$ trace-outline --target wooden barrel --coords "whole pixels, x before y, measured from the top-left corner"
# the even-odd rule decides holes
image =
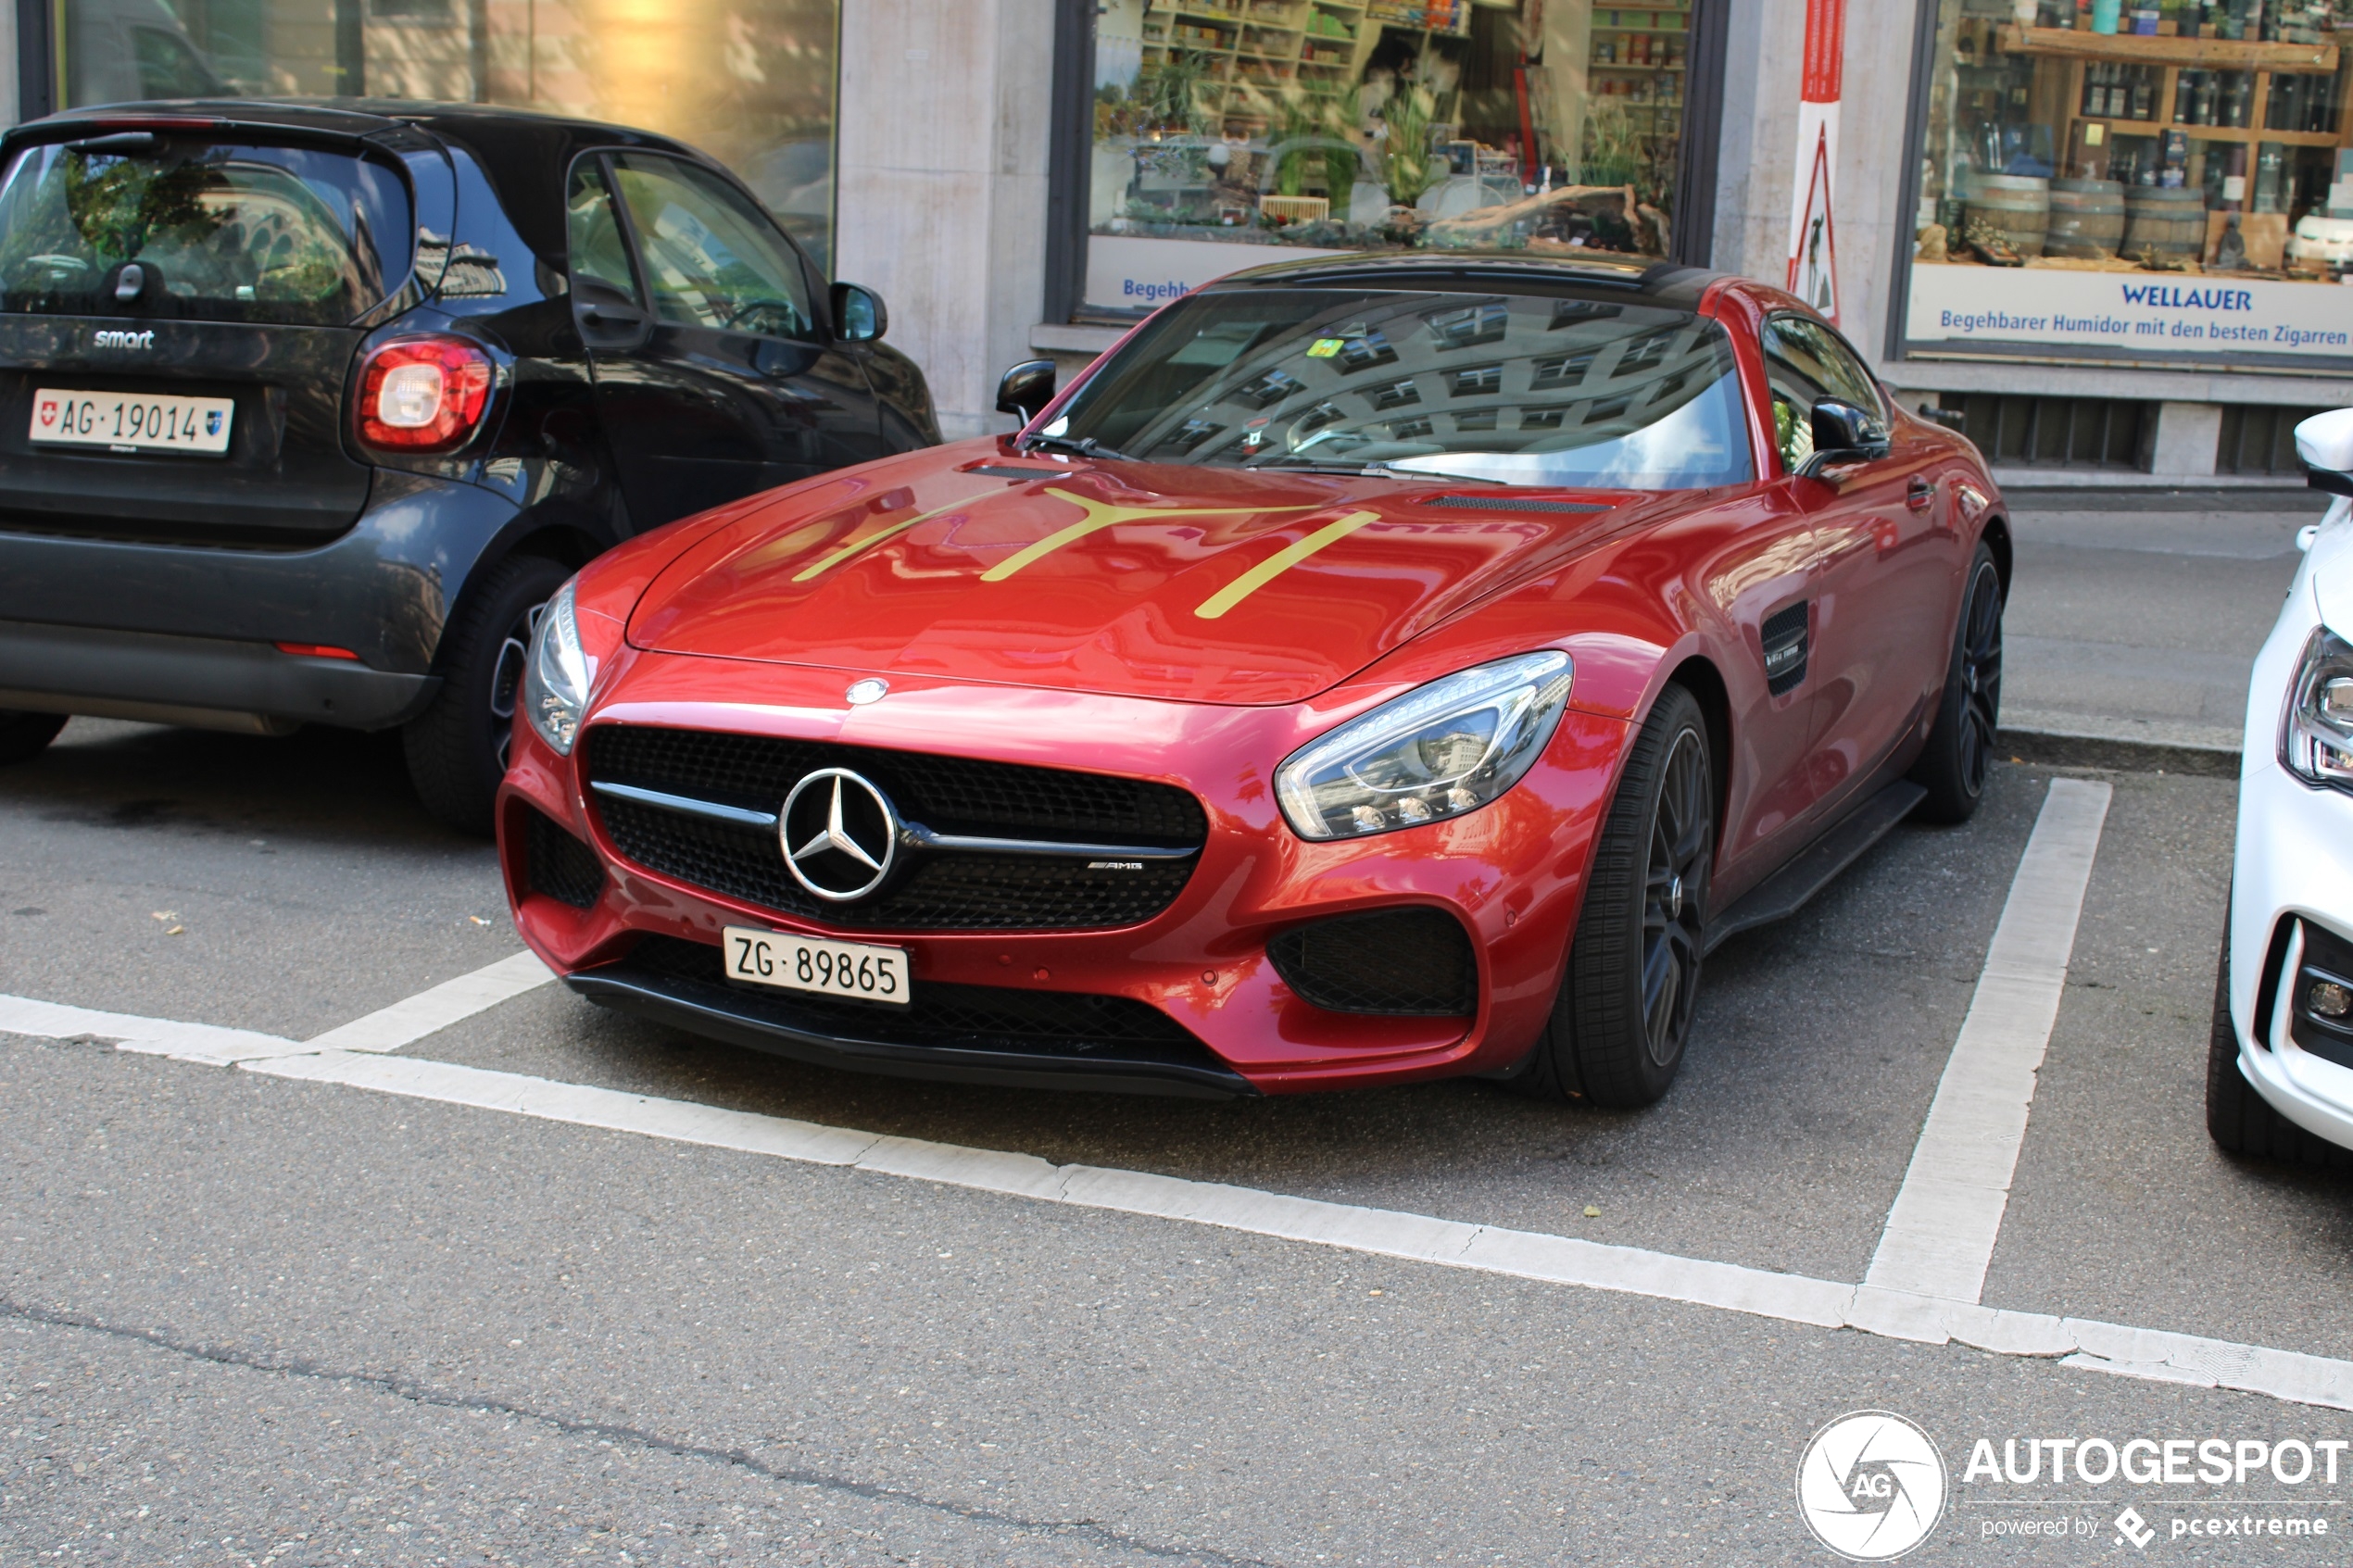
[[[2121,254],[2132,258],[2152,249],[2160,257],[2196,258],[2203,255],[2208,222],[2201,191],[2192,188],[2141,187],[2129,187],[2126,195],[2127,219]]]
[[[2045,247],[2047,255],[2098,259],[2115,257],[2122,247],[2127,216],[2126,189],[2120,182],[2091,180],[2053,180],[2050,188],[2050,214]]]
[[[2050,181],[2037,177],[1978,174],[1971,177],[1966,199],[1966,217],[1999,232],[2020,253],[2029,257],[2043,255],[2051,214]]]

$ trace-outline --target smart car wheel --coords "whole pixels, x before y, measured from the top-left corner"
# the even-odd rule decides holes
[[[486,834],[491,831],[495,796],[506,764],[518,691],[536,616],[570,574],[567,567],[544,558],[518,555],[500,562],[477,580],[459,617],[447,628],[436,669],[444,683],[431,706],[404,730],[404,742],[412,782],[427,809],[446,823],[465,832]]]
[[[2247,1082],[2239,1065],[2239,1044],[2229,1009],[2229,940],[2226,934],[2219,962],[2207,1073],[2206,1106],[2208,1133],[2216,1145],[2230,1154],[2320,1169],[2353,1169],[2353,1153],[2315,1135],[2283,1116]]]
[[[1562,989],[1535,1060],[1515,1086],[1544,1098],[1581,1097],[1601,1107],[1634,1108],[1657,1101],[1672,1083],[1684,1053],[1698,989],[1714,846],[1716,789],[1705,721],[1696,701],[1680,686],[1667,687],[1634,744],[1592,860],[1584,903]]]
[[[68,721],[66,716],[0,709],[0,764],[26,761],[40,754],[61,730]]]
[[[1927,746],[1911,776],[1930,793],[1916,809],[1922,820],[1957,824],[1970,818],[1982,797],[1997,743],[2002,660],[2003,594],[1998,569],[1989,547],[1981,542],[1972,559],[1945,689]]]

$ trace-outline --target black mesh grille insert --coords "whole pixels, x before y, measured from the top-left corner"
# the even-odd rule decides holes
[[[826,766],[851,767],[881,785],[906,817],[940,833],[1193,848],[1206,837],[1206,819],[1197,800],[1181,789],[1151,782],[995,762],[765,737],[627,726],[599,726],[585,736],[588,777],[773,811],[804,773]],[[773,831],[725,824],[621,799],[591,795],[605,828],[623,855],[654,871],[754,904],[840,928],[864,930],[1018,930],[1114,927],[1146,921],[1169,907],[1189,878],[1195,860],[1141,861],[1141,869],[1089,870],[1085,860],[960,851],[924,855],[881,893],[849,907],[818,901],[789,875]]]
[[[1285,930],[1269,941],[1267,950],[1277,973],[1295,993],[1315,1006],[1340,1012],[1405,1016],[1471,1016],[1478,1010],[1477,967],[1467,934],[1450,914],[1429,908],[1412,908],[1339,917]]]
[[[835,1039],[1081,1056],[1099,1050],[1128,1060],[1141,1057],[1222,1066],[1214,1054],[1176,1021],[1148,1004],[1126,997],[915,981],[912,1002],[903,1009],[726,985],[719,947],[671,937],[648,936],[623,960],[628,968],[717,994],[731,1011]]]
[[[594,851],[541,812],[525,807],[527,822],[525,849],[527,873],[530,889],[578,909],[591,908],[601,896],[606,883],[603,869]]]

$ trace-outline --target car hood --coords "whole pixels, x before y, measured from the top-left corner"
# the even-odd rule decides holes
[[[697,540],[649,583],[628,624],[632,644],[659,651],[1176,700],[1279,705],[1312,697],[1478,599],[1570,558],[1660,501],[1619,493],[1516,492],[1491,485],[1413,486],[1388,481],[1159,465],[1071,466],[1007,458],[991,442],[976,465],[969,443],[952,462],[878,464],[758,508]]]

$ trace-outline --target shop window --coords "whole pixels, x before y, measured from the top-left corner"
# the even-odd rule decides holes
[[[2323,410],[2312,408],[2232,405],[2224,407],[2217,454],[2217,471],[2225,474],[2293,476],[2300,480],[2306,470],[2296,449],[2294,435],[2296,425]]]
[[[1938,0],[1920,158],[1920,190],[1903,334],[1910,355],[2015,353],[2132,361],[2191,360],[2338,371],[2353,363],[2353,330],[2334,284],[2353,254],[2353,122],[2346,113],[2345,28],[2353,28],[2353,0]]]
[[[60,107],[171,96],[369,96],[497,104],[637,126],[683,138],[725,160],[821,262],[830,254],[838,0],[674,0],[657,6],[628,0],[57,0]]]
[[[1428,248],[1667,256],[1674,243],[1674,199],[1691,50],[1692,0],[1623,7],[1579,0],[1106,0],[1098,14],[1084,308],[1118,313],[1144,310],[1214,277],[1294,253]],[[1487,341],[1471,321],[1463,345]]]
[[[2149,405],[2136,400],[2024,396],[1982,394],[1944,394],[1938,407],[1963,415],[1962,430],[1990,462],[2000,467],[2136,470],[2148,466],[2145,435],[2153,437],[2155,419]]]

